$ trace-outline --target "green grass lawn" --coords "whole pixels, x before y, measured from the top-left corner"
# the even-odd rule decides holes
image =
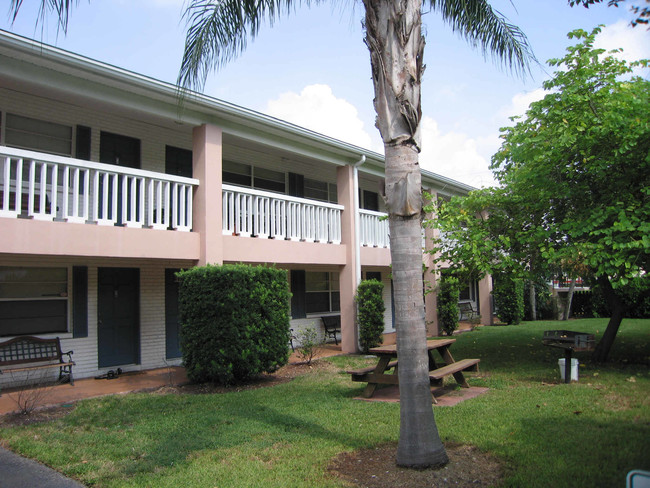
[[[327,476],[325,467],[336,454],[398,440],[399,405],[356,401],[364,385],[351,382],[344,369],[374,361],[358,357],[339,357],[329,359],[340,371],[317,371],[275,387],[212,395],[136,394],[81,401],[69,416],[44,424],[0,430],[0,441],[9,448],[39,460],[93,487],[326,487],[345,486],[342,481]],[[490,392],[452,407],[434,408],[442,441],[474,445],[500,458],[507,468],[504,487],[623,487],[628,470],[650,468],[650,320],[624,320],[608,365],[591,364],[588,353],[576,353],[580,361],[580,382],[567,385],[560,383],[558,362],[562,352],[540,344],[544,329],[566,329],[602,334],[607,320],[591,319],[567,322],[536,322],[515,326],[485,327],[460,335],[451,350],[456,358],[481,357],[481,372],[467,374],[471,386],[488,386]]]

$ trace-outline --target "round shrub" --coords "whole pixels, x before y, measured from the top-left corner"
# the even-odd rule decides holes
[[[382,343],[382,337],[384,329],[384,316],[385,306],[383,300],[383,291],[384,285],[380,281],[374,280],[364,280],[359,284],[355,299],[358,305],[358,311],[357,318],[359,326],[359,341],[362,352],[367,353],[370,348],[378,346]]]
[[[181,326],[181,348],[188,378],[195,382],[213,382],[229,384],[246,380],[263,372],[273,372],[288,362],[289,322],[289,292],[286,271],[259,266],[233,265],[213,266],[209,265],[180,272],[179,307]]]
[[[509,273],[501,273],[495,280],[493,294],[498,317],[504,322],[509,325],[514,324],[519,324],[523,318],[524,314],[524,299],[523,301],[524,287],[523,280],[515,277]]]
[[[455,277],[448,274],[442,274],[440,280],[438,287],[437,304],[437,308],[438,320],[440,331],[444,333],[450,337],[458,327],[459,315],[459,309],[458,304],[460,289],[459,280]]]

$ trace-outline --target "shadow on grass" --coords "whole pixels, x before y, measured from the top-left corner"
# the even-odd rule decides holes
[[[70,419],[72,424],[82,428],[92,425],[88,435],[93,439],[93,446],[74,446],[78,459],[93,458],[98,465],[102,462],[110,463],[110,474],[104,473],[101,478],[119,479],[145,473],[151,473],[186,462],[193,454],[208,450],[215,450],[264,449],[279,444],[295,446],[315,440],[322,445],[336,445],[348,450],[366,446],[367,442],[348,434],[344,424],[340,422],[340,410],[350,395],[350,389],[334,382],[314,392],[293,388],[285,388],[281,391],[276,387],[254,392],[243,392],[234,394],[149,396],[143,395],[106,399],[82,409]],[[71,468],[72,474],[87,472],[89,466],[79,465]],[[325,401],[330,403],[331,414],[322,414]]]
[[[511,486],[544,487],[573,487],[577,486],[602,487],[624,486],[626,474],[633,469],[650,469],[650,459],[647,454],[650,449],[650,426],[633,420],[622,419],[613,421],[601,422],[581,416],[579,411],[562,416],[523,419],[520,423],[520,429],[512,433],[513,441],[517,446],[515,465],[520,466],[509,481]],[[503,446],[500,441],[486,447],[491,450],[505,454]],[[607,466],[607,469],[597,470],[593,466]],[[505,455],[513,456],[511,452]]]

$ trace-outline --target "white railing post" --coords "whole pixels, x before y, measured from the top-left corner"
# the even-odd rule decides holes
[[[362,246],[388,248],[389,246],[389,229],[388,225],[387,214],[383,213],[366,210],[360,210],[360,243]]]
[[[0,216],[4,217],[17,218],[23,211],[22,207],[23,195],[23,181],[22,176],[23,158],[13,158],[9,155],[5,156],[0,156],[3,166],[1,174],[2,179],[0,189],[2,197],[0,200]],[[15,176],[12,180],[12,167],[15,167]],[[13,209],[11,208],[13,200]]]
[[[283,239],[296,241],[317,242],[341,244],[341,226],[340,217],[343,207],[338,205],[236,186],[225,184],[222,190],[222,232],[227,235],[231,234],[248,237]]]

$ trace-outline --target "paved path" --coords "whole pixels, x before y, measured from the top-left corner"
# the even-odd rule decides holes
[[[24,458],[10,451],[0,447],[0,488],[82,488],[85,486],[78,482],[65,477],[59,473],[47,467],[32,460]]]

